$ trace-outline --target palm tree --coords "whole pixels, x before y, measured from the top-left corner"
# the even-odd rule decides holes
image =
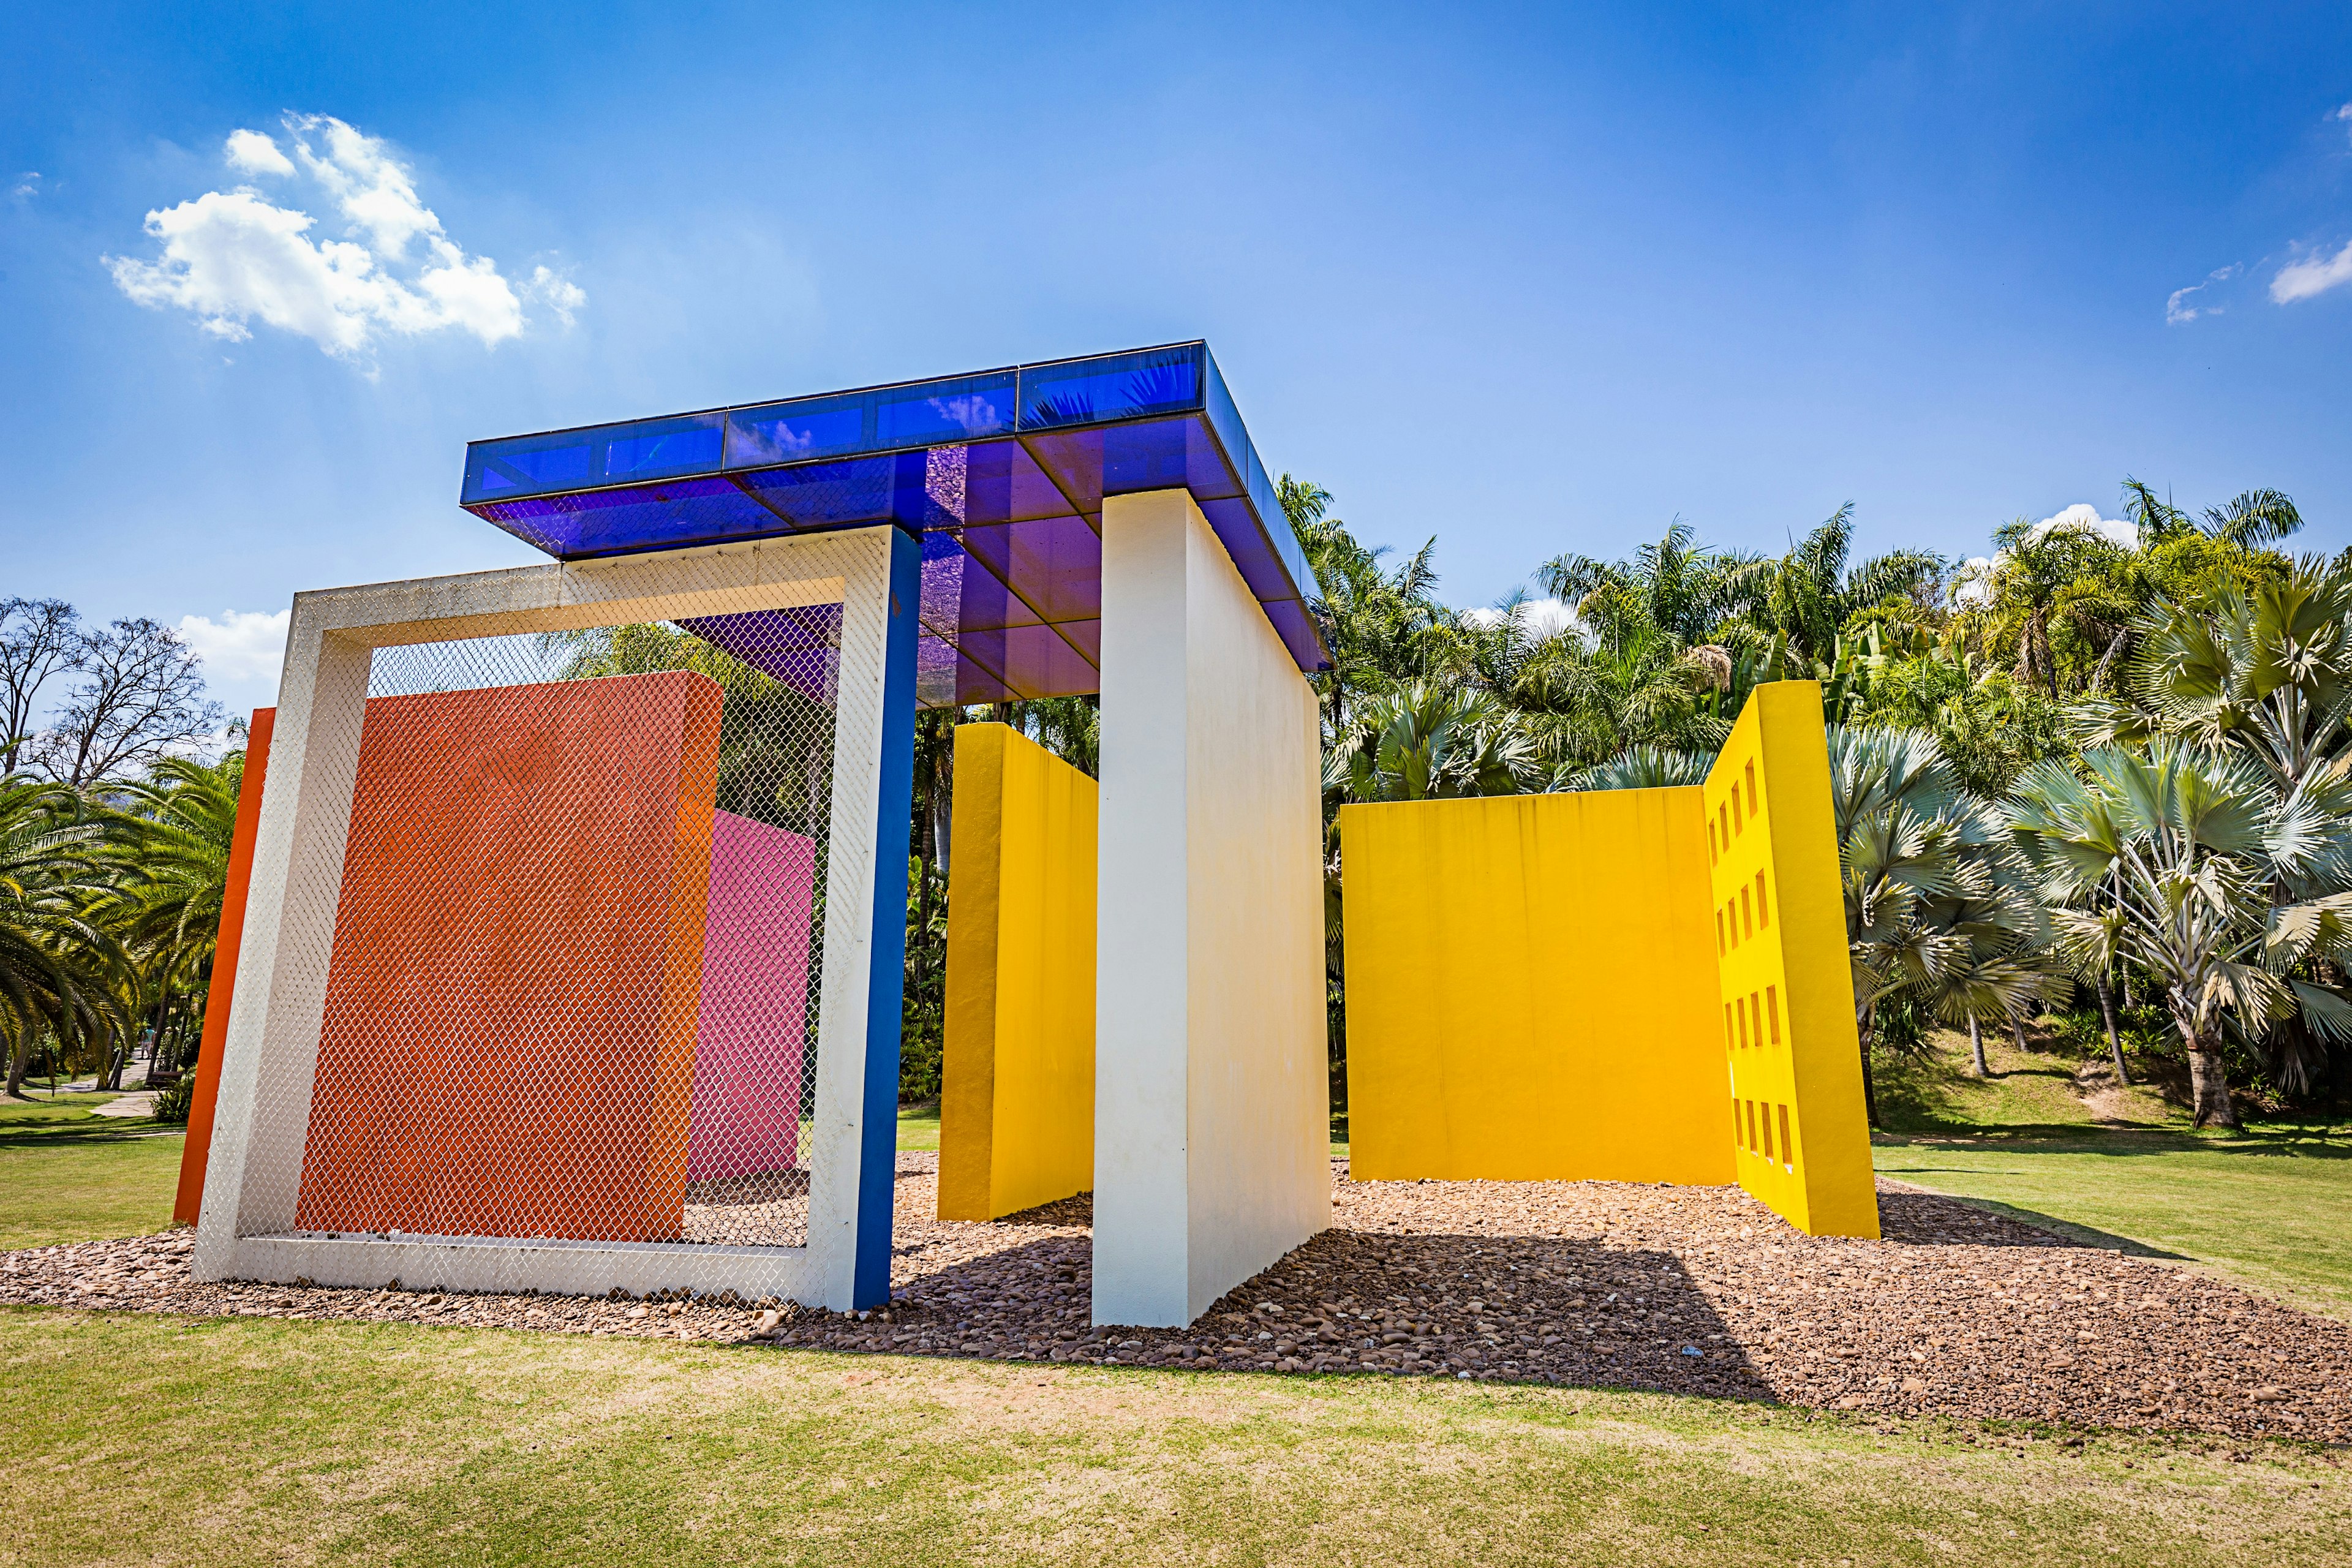
[[[1551,787],[1559,791],[1591,791],[1696,786],[1704,784],[1717,759],[1709,752],[1635,744],[1603,763],[1557,773]]]
[[[1676,518],[1658,542],[1640,545],[1629,562],[1606,563],[1573,552],[1559,555],[1539,567],[1536,576],[1543,590],[1571,608],[1580,619],[1592,623],[1646,622],[1691,646],[1705,641],[1712,628],[1735,606],[1738,585],[1759,560],[1753,555],[1709,551],[1696,544],[1695,531]]]
[[[1736,610],[1718,640],[1745,642],[1753,651],[1771,650],[1766,679],[1813,679],[1824,673],[1835,657],[1838,634],[1856,616],[1892,600],[1924,597],[1940,579],[1944,563],[1931,552],[1899,550],[1849,566],[1853,528],[1853,505],[1849,501],[1779,558],[1750,561],[1731,574],[1726,589]]]
[[[2137,605],[2137,595],[2123,570],[2128,552],[2091,528],[2074,523],[2046,527],[2021,518],[1994,531],[1995,555],[1975,580],[1981,605],[1963,616],[1962,637],[1972,631],[1991,647],[2015,647],[2015,670],[2020,680],[2040,684],[2053,700],[2062,697],[2062,662],[2089,673],[2066,683],[2095,684],[2108,668],[2102,657],[2114,648]]]
[[[1357,730],[1332,749],[1325,763],[1324,784],[1327,798],[1361,803],[1453,798],[1523,793],[1537,774],[1532,750],[1514,716],[1489,695],[1422,680],[1401,690],[1375,700],[1360,712]]]
[[[2352,832],[2352,793],[2339,776],[2282,801],[2258,763],[2242,754],[2159,737],[2141,753],[2110,744],[2086,751],[2083,776],[2054,762],[2039,764],[2021,780],[2010,817],[2039,876],[2063,948],[2085,964],[2111,946],[2164,986],[2172,1018],[2189,1056],[2195,1124],[2237,1126],[2223,1052],[2228,1029],[2253,1035],[2298,1012],[2308,1027],[2336,1039],[2352,1038],[2352,1007],[2336,990],[2295,976],[2295,967],[2340,958],[2352,928],[2352,896],[2340,874],[2342,845]],[[2271,894],[2279,886],[2326,889],[2282,906]],[[2114,932],[2094,903],[2102,901],[2122,917]]]
[[[1691,648],[1672,632],[1651,622],[1638,607],[1614,606],[1590,632],[1576,624],[1511,645],[1515,615],[1474,632],[1465,640],[1482,656],[1474,659],[1473,681],[1519,711],[1539,763],[1554,771],[1595,766],[1634,746],[1713,752],[1727,738],[1735,708],[1727,711],[1723,697],[1731,684],[1730,659],[1719,647]]]
[[[133,984],[130,958],[116,937],[89,912],[111,893],[97,858],[103,825],[86,816],[78,795],[66,786],[11,774],[0,780],[0,1045],[7,1054],[6,1093],[18,1098],[33,1047],[46,1037],[61,1053],[83,1046],[110,1047],[134,1026],[125,998]]]
[[[2129,671],[2128,685],[2148,726],[2203,746],[2224,748],[2259,766],[2281,810],[2308,797],[2333,796],[2352,760],[2352,572],[2311,557],[2294,563],[2282,575],[2251,584],[2227,584],[2193,611],[2160,599],[2137,628],[2141,648]],[[2292,1089],[2308,1089],[2321,1078],[2328,1036],[2309,1026],[2297,1011],[2274,1022],[2263,1035],[2280,1081]],[[2282,906],[2352,883],[2352,842],[2320,856],[2311,875],[2279,874],[2271,886],[2272,903]]]
[[[2158,498],[2149,485],[2127,476],[2124,482],[2126,517],[2137,525],[2143,547],[2190,532],[2200,532],[2208,538],[2252,549],[2273,544],[2299,531],[2305,524],[2293,500],[2282,492],[2266,489],[2246,490],[2221,507],[2207,508],[2200,521],[2166,499]]]
[[[1907,994],[1949,1023],[1969,1026],[1976,1072],[1987,1073],[1979,1022],[1982,1017],[2018,1017],[2049,989],[2050,977],[2037,956],[2048,931],[2028,892],[2025,866],[2003,841],[2001,820],[1964,788],[1931,738],[1921,732],[1832,728],[1829,742],[1832,795],[1866,1096],[1872,1120],[1876,1121],[1871,1056],[1879,1008]]]
[[[109,925],[139,965],[141,1011],[150,1016],[159,1052],[176,993],[188,993],[211,958],[220,924],[245,756],[238,751],[216,764],[177,756],[161,761],[145,779],[120,787],[121,806],[102,808],[100,816],[107,829],[105,859],[115,873],[114,888],[92,911]],[[105,1087],[117,1087],[127,1052],[117,1051],[107,1070]]]

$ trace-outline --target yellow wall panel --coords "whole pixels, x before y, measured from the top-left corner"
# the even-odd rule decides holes
[[[941,1104],[940,1217],[985,1220],[1086,1191],[1093,1185],[1097,793],[1095,782],[1001,723],[957,727]]]
[[[1738,1183],[1801,1230],[1816,1235],[1880,1235],[1864,1097],[1820,687],[1803,680],[1760,685],[1751,697],[1704,786],[1711,903],[1720,978],[1721,1038],[1730,1061],[1730,1107]]]
[[[1359,1179],[1604,1179],[1723,1185],[1733,1178],[1722,1118],[1724,1075],[1701,791],[1684,787],[1343,806],[1341,810],[1351,1170]]]

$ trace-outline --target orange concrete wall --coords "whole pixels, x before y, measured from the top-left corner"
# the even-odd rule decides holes
[[[635,1240],[676,1239],[681,1233],[722,690],[702,675],[675,672],[370,700],[367,705],[298,1209],[302,1229]]]
[[[214,1121],[223,1049],[231,1006],[275,714],[274,707],[252,713],[210,981],[173,1216],[175,1223],[193,1225],[198,1220]]]

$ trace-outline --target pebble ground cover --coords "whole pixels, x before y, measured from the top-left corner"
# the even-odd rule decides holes
[[[1352,1183],[1335,1161],[1332,1227],[1231,1294],[1188,1331],[1098,1329],[1088,1321],[1090,1238],[1083,1197],[984,1225],[936,1221],[936,1154],[898,1154],[893,1302],[871,1314],[837,1314],[767,1301],[472,1295],[195,1282],[189,1274],[187,1232],[0,1255],[0,1303],[426,1322],[918,1356],[1617,1387],[1783,1402],[1812,1408],[2180,1430],[2231,1437],[2352,1442],[2352,1327],[2158,1259],[2077,1245],[1945,1196],[1882,1191],[1883,1240],[1802,1237],[1738,1190],[1585,1183]]]

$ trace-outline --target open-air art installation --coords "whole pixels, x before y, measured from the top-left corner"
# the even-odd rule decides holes
[[[1328,1223],[1324,941],[1313,580],[1213,359],[1202,342],[472,445],[461,504],[554,557],[544,566],[298,595],[278,709],[257,715],[180,1199],[201,1276],[464,1289],[723,1293],[858,1309],[887,1299],[914,712],[919,707],[1100,693],[1099,784],[999,726],[961,726],[940,1184],[945,1216],[981,1219],[1090,1189],[1097,1322],[1181,1326]],[[1357,1174],[1737,1180],[1804,1229],[1874,1234],[1816,691],[1798,684],[1759,693],[1705,789],[1351,808],[1342,814]],[[1633,1013],[1629,964],[1675,981],[1663,1015]],[[1721,1138],[1727,1056],[1735,1137]]]

